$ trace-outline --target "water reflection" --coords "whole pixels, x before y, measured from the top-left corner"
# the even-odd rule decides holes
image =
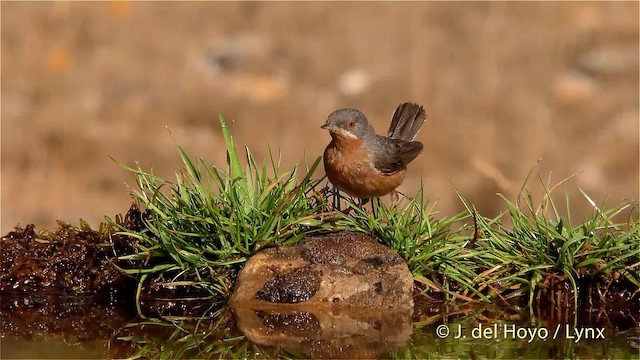
[[[230,310],[207,301],[168,301],[144,304],[146,319],[136,318],[134,304],[103,302],[90,298],[10,296],[3,295],[1,301],[2,335],[1,358],[121,358],[125,357],[170,358],[428,358],[638,358],[640,316],[636,309],[624,308],[607,312],[583,310],[576,319],[541,319],[521,310],[479,306],[448,307],[433,303],[418,303],[414,314],[386,312],[377,314],[339,311],[335,309],[296,309],[278,310],[271,308]],[[553,340],[552,334],[557,325],[582,328],[602,327],[604,338],[572,340],[563,333]],[[526,328],[546,328],[550,332],[546,339],[504,337],[504,325]],[[472,331],[480,326],[484,329],[496,326],[500,329],[495,336],[485,335],[475,338]],[[451,331],[445,338],[436,330],[443,324]],[[460,328],[466,337],[457,336]]]
[[[105,358],[109,349],[109,357],[126,357],[130,353],[129,344],[111,341],[118,332],[136,317],[134,308],[118,302],[111,302],[106,299],[99,300],[93,297],[43,296],[18,295],[12,296],[4,294],[0,297],[0,312],[2,335],[2,345],[0,349],[0,358]]]
[[[411,337],[413,330],[411,319],[412,313],[410,309],[395,311],[388,309],[376,312],[361,310],[348,311],[329,306],[283,310],[279,308],[266,308],[256,309],[245,307],[234,308],[234,312],[239,330],[252,342],[263,345],[285,348],[289,350],[302,353],[311,358],[375,358],[390,352],[402,350]]]

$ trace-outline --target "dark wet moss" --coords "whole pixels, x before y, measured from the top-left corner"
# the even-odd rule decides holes
[[[384,261],[379,256],[375,256],[373,257],[367,258],[362,261],[375,266],[379,266],[384,264]]]
[[[276,303],[297,303],[309,300],[319,290],[322,273],[317,270],[313,270],[307,266],[290,271],[285,273],[277,274],[270,280],[266,282],[262,289],[257,292],[255,298],[259,300],[263,300]]]
[[[134,281],[117,268],[117,256],[132,253],[135,239],[115,234],[115,230],[103,226],[98,230],[93,230],[84,221],[80,228],[60,221],[56,230],[36,232],[32,223],[24,228],[18,227],[1,238],[2,258],[0,262],[0,292],[39,293],[59,293],[79,295],[88,295],[114,288],[129,288],[134,285]],[[117,218],[123,226],[134,228],[144,227],[142,220],[143,215],[135,204],[123,219]]]
[[[374,289],[377,294],[381,294],[383,291],[383,287],[381,282],[376,282],[374,285]]]

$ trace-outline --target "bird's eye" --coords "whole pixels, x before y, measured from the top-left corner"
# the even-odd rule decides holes
[[[355,120],[351,120],[348,124],[348,126],[351,130],[352,129],[355,127],[356,123],[356,121]]]

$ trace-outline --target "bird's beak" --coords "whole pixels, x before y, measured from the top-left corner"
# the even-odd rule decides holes
[[[325,124],[321,126],[321,129],[330,130],[335,130],[335,126],[333,124],[329,123],[325,123]]]

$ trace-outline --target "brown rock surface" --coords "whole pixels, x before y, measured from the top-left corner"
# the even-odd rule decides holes
[[[405,262],[394,250],[380,244],[372,237],[363,234],[348,232],[341,232],[321,236],[311,237],[296,245],[267,249],[255,255],[248,260],[240,274],[230,301],[232,307],[245,306],[256,308],[276,304],[353,307],[360,309],[413,309],[412,293],[413,285],[413,278]]]
[[[256,343],[271,346],[281,346],[290,350],[301,351],[311,358],[374,358],[403,348],[412,334],[413,329],[411,319],[414,304],[412,299],[413,279],[407,265],[395,251],[377,242],[375,238],[363,234],[350,232],[339,232],[305,239],[298,244],[263,250],[249,259],[240,273],[230,301],[239,328],[248,339]]]

